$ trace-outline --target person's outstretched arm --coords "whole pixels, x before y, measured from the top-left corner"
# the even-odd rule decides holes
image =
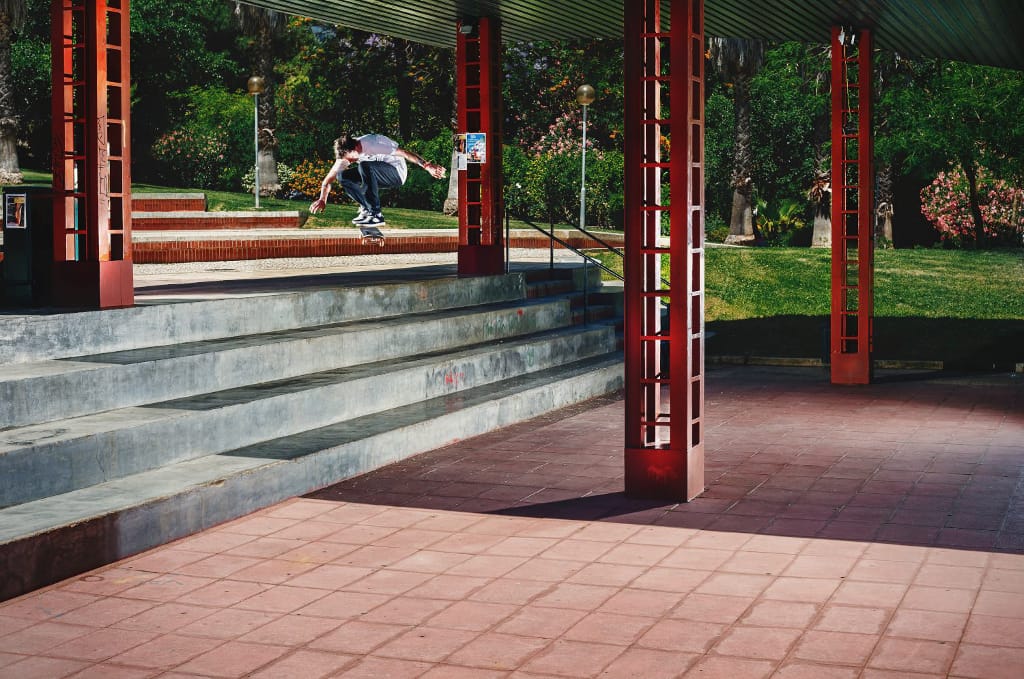
[[[410,162],[424,169],[432,176],[437,179],[444,177],[446,173],[446,167],[432,163],[426,160],[416,153],[399,148],[394,151],[394,155],[401,157]]]
[[[338,175],[347,168],[350,162],[343,159],[337,159],[324,179],[321,184],[320,196],[310,204],[309,211],[312,214],[316,214],[324,210],[331,188],[331,184],[336,180]]]

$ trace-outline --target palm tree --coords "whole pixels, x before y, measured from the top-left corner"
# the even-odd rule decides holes
[[[253,75],[262,77],[264,81],[264,89],[259,98],[258,111],[259,120],[258,151],[257,155],[261,180],[261,193],[272,194],[281,189],[277,172],[276,151],[277,143],[274,133],[276,126],[274,63],[273,39],[284,29],[286,15],[278,11],[254,7],[235,0],[234,11],[243,32],[253,39],[253,49],[255,54]]]
[[[735,128],[734,162],[731,182],[734,190],[729,240],[733,242],[754,239],[753,215],[753,163],[751,143],[751,109],[750,82],[764,64],[765,46],[764,41],[738,38],[713,38],[709,40],[711,60],[724,81],[732,84],[734,94]]]
[[[23,178],[20,170],[17,153],[17,139],[19,122],[14,103],[14,88],[11,59],[11,46],[13,33],[23,27],[27,16],[27,0],[0,0],[0,184],[19,184]]]

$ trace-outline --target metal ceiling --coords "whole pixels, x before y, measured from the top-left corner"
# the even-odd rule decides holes
[[[828,43],[833,24],[874,28],[876,47],[912,56],[935,57],[1024,70],[1024,0],[705,0],[705,31],[709,36],[758,38]],[[441,47],[454,47],[456,20],[486,15],[500,18],[505,41],[552,40],[579,38],[613,38],[622,36],[624,0],[244,0],[249,4]],[[666,15],[670,2],[663,0]]]

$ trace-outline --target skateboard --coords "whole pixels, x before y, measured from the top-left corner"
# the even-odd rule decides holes
[[[360,226],[360,230],[363,243],[375,244],[383,248],[385,241],[385,237],[378,227],[372,226]]]

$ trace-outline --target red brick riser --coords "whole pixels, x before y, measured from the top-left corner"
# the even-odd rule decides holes
[[[132,211],[155,212],[163,211],[167,212],[184,211],[206,211],[206,203],[205,198],[132,198]]]
[[[454,233],[450,236],[414,236],[388,237],[383,246],[363,242],[357,237],[295,238],[268,239],[202,240],[147,242],[133,242],[133,262],[138,263],[175,263],[334,256],[419,253],[456,252],[458,248],[458,237]],[[513,248],[548,249],[549,240],[539,234],[535,236],[513,236],[509,244]],[[593,247],[595,243],[585,238],[572,238],[568,241],[575,247]]]
[[[202,230],[268,228],[299,228],[302,222],[297,215],[279,216],[260,215],[255,217],[249,215],[237,217],[226,216],[222,213],[196,212],[195,216],[179,213],[172,217],[153,216],[133,217],[132,230],[174,230]]]

